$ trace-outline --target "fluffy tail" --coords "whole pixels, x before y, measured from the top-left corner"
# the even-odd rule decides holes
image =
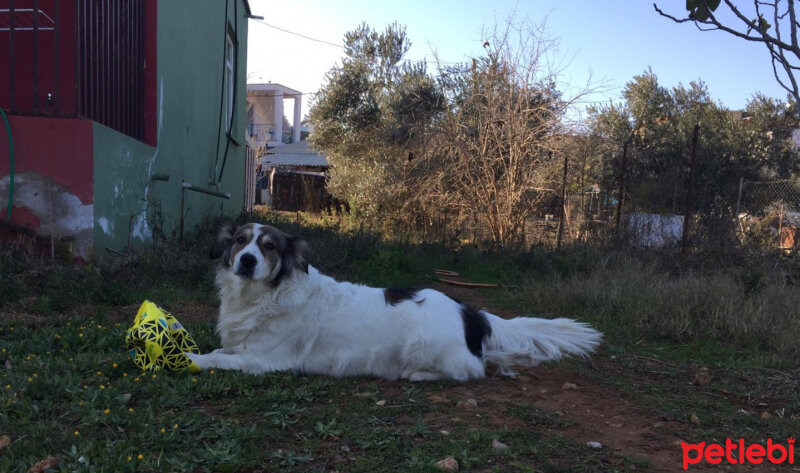
[[[483,359],[498,366],[500,374],[513,375],[511,367],[515,365],[534,366],[543,361],[555,360],[569,354],[587,356],[602,342],[602,334],[592,328],[587,324],[564,318],[550,320],[539,318],[519,317],[507,320],[489,313],[484,313],[491,327],[491,334],[484,342]]]

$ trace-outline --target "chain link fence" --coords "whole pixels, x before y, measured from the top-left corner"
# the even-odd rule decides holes
[[[792,250],[800,244],[800,182],[791,180],[757,181],[751,181],[741,180],[736,209],[741,239],[744,243],[756,244],[762,246],[776,246],[782,250]]]

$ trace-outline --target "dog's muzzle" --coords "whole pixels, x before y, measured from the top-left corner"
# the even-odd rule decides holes
[[[257,260],[255,256],[250,253],[244,253],[239,259],[239,265],[235,274],[245,277],[252,277],[257,264]]]

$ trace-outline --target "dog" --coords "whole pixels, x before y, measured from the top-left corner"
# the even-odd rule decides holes
[[[321,273],[306,261],[307,243],[270,226],[251,223],[240,226],[223,225],[210,252],[211,257],[219,260],[216,278],[220,300],[217,328],[222,347],[208,354],[188,356],[202,369],[225,369],[256,373],[289,371],[338,377],[361,376],[418,381],[449,380],[463,381],[484,378],[487,363],[495,365],[501,374],[513,376],[513,366],[532,366],[570,354],[586,356],[601,343],[602,335],[586,324],[563,318],[553,320],[525,317],[505,319],[456,300],[434,289],[374,288],[336,280]]]

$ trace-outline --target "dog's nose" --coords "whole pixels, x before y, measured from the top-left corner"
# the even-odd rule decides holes
[[[240,257],[240,261],[241,265],[245,268],[251,269],[255,267],[257,263],[256,257],[250,253],[246,253]]]

